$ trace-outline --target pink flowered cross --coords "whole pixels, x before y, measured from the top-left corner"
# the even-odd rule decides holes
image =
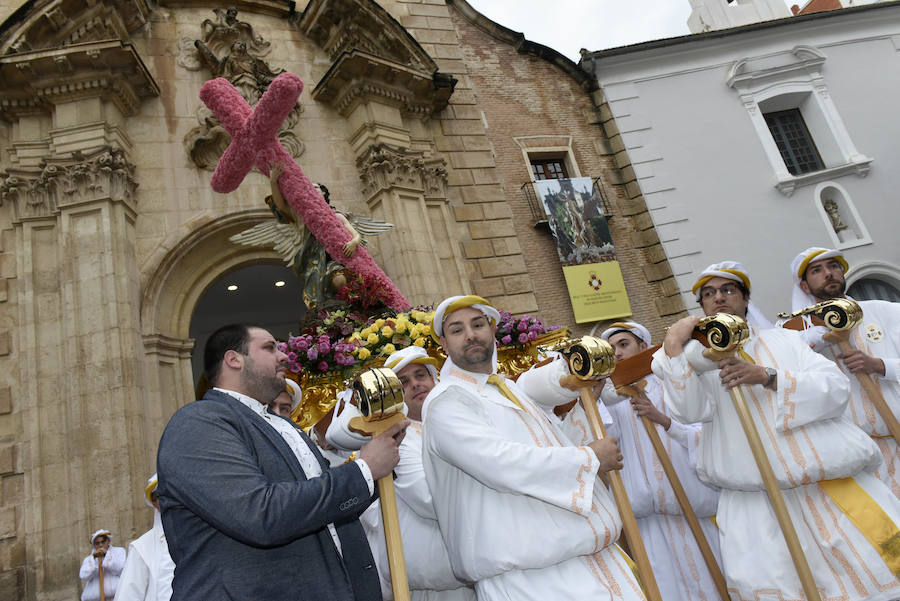
[[[271,166],[280,162],[284,167],[284,173],[279,179],[279,186],[286,200],[333,259],[338,261],[369,282],[375,281],[383,291],[385,304],[397,310],[407,309],[411,305],[390,279],[378,266],[364,247],[359,246],[349,259],[343,255],[343,246],[351,238],[334,212],[299,166],[277,140],[277,132],[296,102],[303,88],[303,82],[295,74],[283,73],[272,82],[253,110],[230,82],[221,77],[207,82],[200,89],[200,98],[215,115],[232,137],[232,141],[219,161],[211,180],[211,186],[216,192],[227,193],[235,190],[254,166],[267,175]]]

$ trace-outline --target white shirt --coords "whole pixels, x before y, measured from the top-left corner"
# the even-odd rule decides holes
[[[307,478],[313,478],[322,475],[322,469],[318,459],[309,447],[296,427],[280,416],[269,412],[267,406],[248,396],[234,391],[217,387],[213,389],[231,396],[249,408],[280,434],[293,452]],[[374,492],[374,481],[370,468],[364,460],[359,459],[355,461],[367,483],[370,497]],[[329,523],[327,527],[338,550],[342,555],[342,549],[340,541],[333,523]]]

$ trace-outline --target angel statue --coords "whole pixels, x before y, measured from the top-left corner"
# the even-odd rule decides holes
[[[231,242],[254,246],[271,246],[293,270],[302,284],[304,302],[308,310],[324,309],[326,304],[347,282],[348,269],[337,261],[331,259],[323,246],[308,229],[285,200],[277,183],[284,170],[282,163],[276,163],[270,170],[271,195],[264,199],[276,218],[262,223],[229,238]],[[335,209],[335,214],[351,238],[342,248],[345,257],[351,257],[361,242],[365,245],[365,236],[377,236],[392,229],[394,224]],[[330,194],[324,185],[316,184],[330,207]]]

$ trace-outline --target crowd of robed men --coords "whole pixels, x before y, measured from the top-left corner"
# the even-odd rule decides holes
[[[391,598],[391,586],[375,482],[393,471],[408,579],[413,600],[645,599],[630,557],[617,545],[623,522],[603,475],[619,469],[662,597],[665,601],[720,598],[641,421],[647,417],[661,439],[735,600],[806,599],[803,589],[729,395],[731,388],[743,389],[821,599],[900,599],[900,484],[897,479],[898,447],[856,376],[867,373],[892,408],[900,411],[900,305],[881,301],[860,301],[865,317],[851,337],[852,350],[839,350],[817,325],[798,332],[771,325],[750,300],[750,276],[740,263],[725,261],[705,269],[692,289],[704,314],[728,313],[746,319],[751,333],[738,356],[710,361],[692,335],[701,317],[685,317],[670,327],[652,360],[652,372],[624,393],[604,380],[594,386],[609,437],[596,441],[580,404],[563,413],[580,394],[568,384],[569,362],[553,354],[514,381],[498,373],[494,330],[500,314],[487,300],[474,296],[451,296],[436,308],[432,327],[447,357],[438,374],[435,360],[419,347],[408,347],[386,358],[403,385],[408,419],[372,439],[353,432],[348,423],[358,413],[350,393],[342,394],[327,433],[313,441],[291,421],[268,408],[283,402],[283,414],[298,403],[302,392],[284,376],[286,358],[269,332],[249,325],[226,326],[209,337],[203,367],[213,387],[202,399],[175,412],[161,439],[157,461],[162,528],[175,566],[172,599],[258,599],[373,600]],[[846,261],[839,251],[812,247],[793,260],[794,310],[845,294]],[[602,334],[622,362],[653,344],[648,329],[634,321],[612,323]]]

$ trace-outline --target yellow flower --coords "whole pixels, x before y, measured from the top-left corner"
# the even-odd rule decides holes
[[[362,347],[357,350],[357,355],[360,360],[364,360],[368,358],[371,354],[371,352],[366,348]]]
[[[350,335],[349,340],[351,342],[360,341],[362,338],[360,333],[358,332],[354,332]]]
[[[390,343],[387,343],[383,348],[383,353],[387,355],[394,353],[396,349],[394,345]]]
[[[370,344],[375,344],[379,341],[379,337],[377,334],[371,333],[367,336],[367,342]]]
[[[416,340],[412,343],[416,346],[420,347],[424,347],[426,342],[425,338],[416,338]]]
[[[406,313],[399,313],[397,316],[397,320],[402,321],[408,321],[409,317]]]
[[[385,326],[381,328],[381,335],[387,338],[389,338],[394,335],[394,330],[389,326]]]
[[[407,330],[407,322],[399,322],[395,325],[395,329],[396,333],[401,334],[405,333]]]
[[[366,338],[372,333],[371,329],[367,327],[360,331],[359,334],[361,338]]]
[[[371,325],[375,329],[380,329],[385,324],[385,320],[383,319],[379,319]]]

